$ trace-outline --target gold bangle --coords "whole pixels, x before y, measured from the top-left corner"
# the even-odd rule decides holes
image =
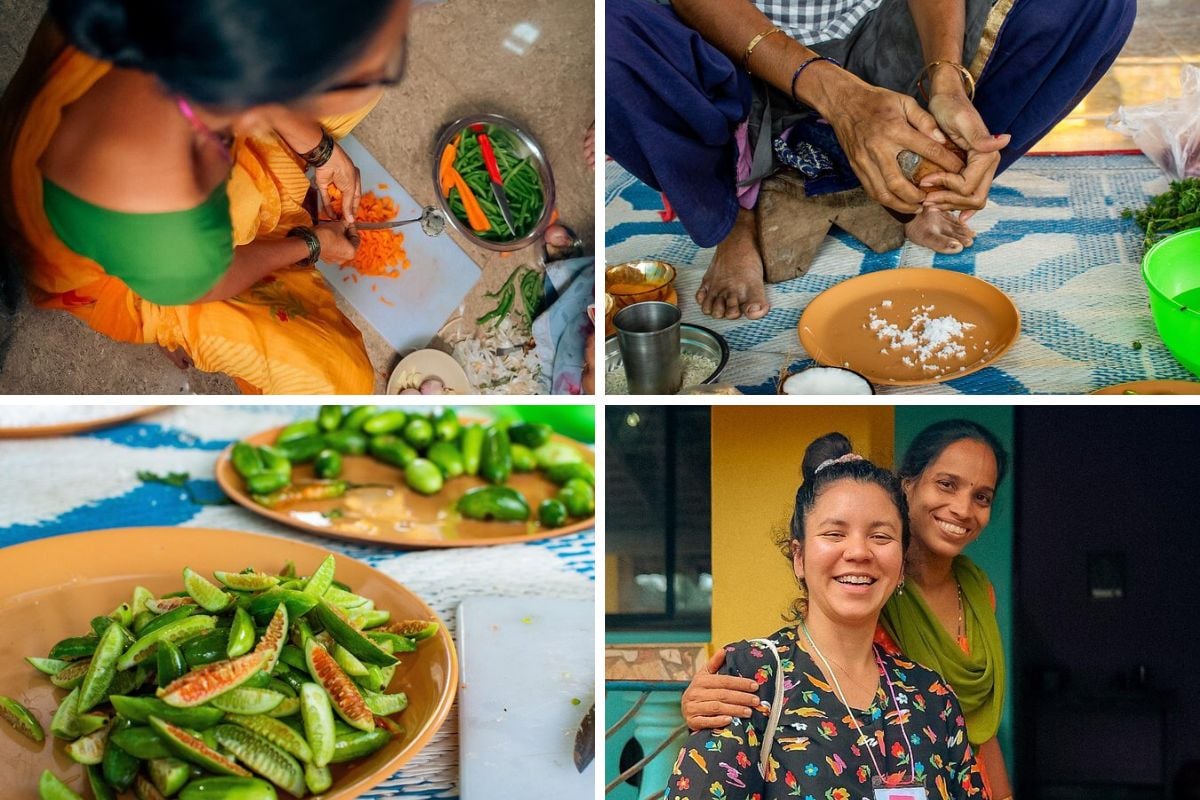
[[[746,48],[743,58],[743,67],[746,72],[750,73],[749,64],[750,57],[754,49],[766,38],[773,34],[784,32],[782,28],[776,27],[772,27],[771,29],[758,34],[750,41]]]
[[[969,99],[973,101],[975,93],[975,79],[967,68],[961,64],[950,60],[935,60],[925,65],[919,76],[917,85],[924,100],[928,102],[929,96],[925,90],[924,83],[927,78],[931,79],[931,70],[935,67],[941,65],[948,65],[954,67],[960,74]]]

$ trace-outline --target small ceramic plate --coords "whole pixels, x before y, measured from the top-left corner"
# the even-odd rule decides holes
[[[537,471],[530,473],[513,473],[507,484],[524,495],[534,513],[529,522],[480,521],[462,518],[453,507],[466,490],[487,484],[481,477],[463,476],[446,481],[444,489],[432,496],[424,496],[406,487],[402,470],[367,456],[345,456],[342,478],[355,484],[383,484],[389,488],[364,488],[352,490],[344,497],[331,500],[297,502],[284,509],[270,509],[256,503],[244,490],[244,483],[229,460],[232,447],[223,452],[216,465],[216,481],[229,497],[251,511],[290,526],[326,536],[402,548],[460,547],[516,543],[564,535],[594,527],[594,518],[575,521],[562,528],[545,529],[537,521],[536,506],[557,493],[559,488]],[[281,427],[245,439],[255,445],[273,444]],[[594,453],[564,436],[554,438],[578,449],[587,463],[594,465]],[[314,479],[312,464],[295,466],[294,479],[302,481]]]
[[[806,350],[818,363],[852,369],[878,385],[923,385],[954,379],[977,371],[997,360],[1019,337],[1021,316],[1012,300],[1000,290],[981,279],[948,270],[925,268],[896,268],[857,276],[826,290],[811,301],[799,321],[799,339]],[[931,354],[922,362],[916,346],[903,344],[896,348],[873,327],[892,326],[902,331],[912,328],[915,318],[923,314],[935,320],[947,317],[972,325],[950,339],[953,352],[942,358]]]
[[[1096,395],[1193,395],[1200,394],[1200,382],[1181,380],[1144,380],[1123,383],[1098,389],[1090,393]]]
[[[475,393],[462,366],[450,355],[442,351],[434,349],[424,349],[413,352],[400,361],[390,377],[387,388],[387,395],[398,395],[407,377],[418,376],[417,387],[424,378],[436,376],[441,379],[447,390],[458,395],[465,395]]]
[[[48,767],[81,796],[89,797],[83,769],[66,755],[63,744],[49,734],[51,716],[66,693],[23,660],[26,655],[45,656],[57,640],[88,632],[90,618],[129,600],[136,584],[159,594],[182,589],[182,569],[187,565],[209,577],[215,569],[239,570],[246,566],[274,572],[292,559],[300,574],[311,573],[329,553],[321,548],[277,537],[222,530],[156,527],[110,530],[53,537],[0,550],[0,573],[5,576],[4,600],[0,600],[0,641],[6,642],[0,662],[0,692],[27,706],[46,731],[46,741],[37,745],[6,724],[0,725],[0,763],[4,764],[5,797],[34,797],[40,773]],[[412,592],[385,575],[349,557],[338,557],[335,577],[401,619],[431,619],[439,622],[439,633],[402,658],[388,692],[406,691],[410,705],[397,719],[407,731],[367,759],[348,765],[333,765],[335,785],[320,800],[351,800],[388,777],[420,751],[433,737],[448,715],[458,686],[456,648],[443,622]]]
[[[162,411],[167,406],[146,406],[134,408],[122,406],[92,406],[88,408],[95,413],[81,419],[81,415],[72,413],[71,418],[55,423],[40,422],[36,425],[20,426],[8,425],[0,426],[0,438],[28,438],[62,436],[102,429]]]

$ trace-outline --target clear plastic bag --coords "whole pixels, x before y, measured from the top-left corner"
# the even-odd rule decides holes
[[[1108,120],[1107,128],[1131,137],[1140,149],[1173,180],[1200,176],[1200,68],[1193,65],[1185,65],[1181,75],[1182,96],[1143,106],[1119,108]]]

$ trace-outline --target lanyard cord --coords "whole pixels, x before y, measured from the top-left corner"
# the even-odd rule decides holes
[[[846,709],[851,721],[859,735],[859,743],[864,745],[881,781],[885,774],[875,757],[871,745],[871,740],[866,736],[857,720],[857,716],[848,704],[835,672],[816,644],[805,623],[801,620],[801,627],[813,651],[822,661],[834,685],[837,694]],[[894,688],[878,653],[873,646],[877,663],[887,684],[908,751],[910,760],[910,768],[913,783],[916,783],[915,770],[915,761],[903,722],[903,718],[895,697]],[[879,744],[886,760],[887,754],[885,746],[886,732]]]

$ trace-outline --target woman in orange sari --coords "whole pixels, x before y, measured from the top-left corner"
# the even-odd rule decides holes
[[[35,305],[71,312],[114,340],[160,345],[206,371],[230,374],[245,393],[370,393],[375,380],[359,331],[338,309],[328,285],[314,266],[318,258],[341,263],[354,257],[351,228],[361,191],[358,170],[335,140],[349,132],[403,72],[409,0],[359,0],[336,8],[309,0],[268,0],[248,6],[224,0],[142,3],[135,0],[52,0],[50,10],[4,98],[0,142],[8,174],[0,193],[6,232]],[[317,205],[327,212],[331,186],[344,196],[341,218],[316,223],[305,202],[312,186],[305,171],[314,168]]]

